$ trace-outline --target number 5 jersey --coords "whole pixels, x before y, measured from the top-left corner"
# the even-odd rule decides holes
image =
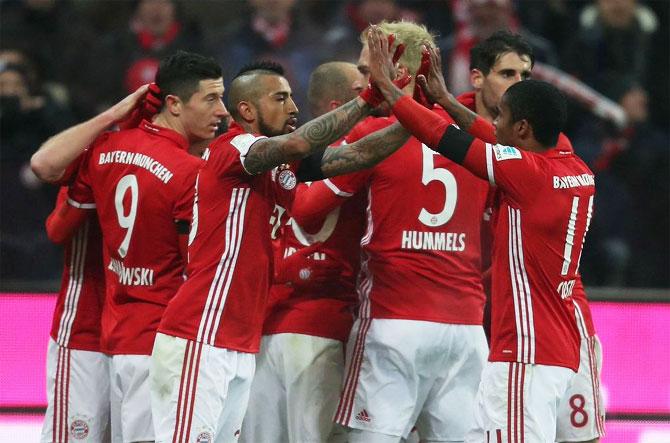
[[[345,194],[366,193],[368,199],[366,212],[367,228],[361,242],[362,260],[358,288],[361,318],[403,319],[455,324],[482,325],[485,298],[481,278],[481,227],[489,185],[455,163],[433,152],[412,136],[399,150],[373,168],[344,176],[331,178],[332,187]],[[392,123],[395,118],[370,118],[358,124],[345,139],[349,143]],[[435,109],[444,118],[450,118],[440,109]]]

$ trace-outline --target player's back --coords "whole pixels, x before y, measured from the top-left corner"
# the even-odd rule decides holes
[[[60,290],[56,302],[50,336],[61,346],[79,350],[100,351],[101,315],[104,301],[105,291],[104,269],[102,255],[102,235],[96,214],[92,212],[75,232],[71,240],[64,245],[64,266]],[[67,201],[67,187],[63,186],[59,192],[57,200],[57,207]]]
[[[201,160],[187,153],[188,141],[174,131],[144,122],[136,129],[105,134],[96,141],[90,150],[89,159],[82,175],[83,188],[89,187],[92,192],[102,228],[107,259],[106,265],[110,299],[108,315],[112,318],[105,345],[110,353],[150,353],[153,337],[164,308],[182,283],[185,263],[180,253],[177,221],[190,223],[196,174],[202,165]],[[77,190],[70,194],[78,202]]]
[[[398,151],[367,172],[360,173],[358,178],[332,179],[344,191],[356,191],[346,182],[366,181],[368,194],[367,229],[361,243],[363,255],[359,285],[362,317],[408,319],[460,324],[481,324],[485,297],[481,283],[480,230],[489,185],[455,163],[437,154],[412,137]],[[369,123],[371,129],[357,128],[351,133],[364,135],[377,129],[380,123]],[[448,118],[442,110],[434,110]]]
[[[493,217],[495,226],[493,265],[493,310],[491,359],[495,361],[514,361],[562,366],[576,369],[578,365],[579,338],[574,315],[572,292],[579,277],[578,268],[583,243],[592,216],[594,189],[594,173],[570,150],[557,147],[542,153],[520,151],[515,148],[498,145],[486,145],[489,176],[500,189]]]

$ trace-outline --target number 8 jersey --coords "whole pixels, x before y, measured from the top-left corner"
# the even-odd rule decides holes
[[[412,136],[398,151],[371,169],[345,176],[330,178],[331,182],[339,192],[354,194],[360,191],[367,194],[367,229],[361,242],[362,259],[358,290],[361,305],[359,314],[361,318],[403,319],[455,324],[482,325],[485,298],[481,277],[481,227],[489,185],[462,167],[430,150]],[[350,143],[393,122],[394,118],[370,118],[358,124],[345,140]],[[444,118],[449,118],[445,112],[435,109]]]
[[[107,286],[107,306],[103,314],[102,345],[103,351],[112,354],[151,354],[155,333],[165,307],[183,282],[185,261],[180,254],[177,221],[190,223],[197,171],[204,165],[202,160],[189,154],[187,140],[176,132],[144,121],[139,128],[102,134],[87,152],[77,180],[70,188],[69,203],[75,207],[96,208],[102,226]]]

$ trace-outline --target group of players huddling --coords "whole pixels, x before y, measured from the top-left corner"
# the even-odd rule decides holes
[[[455,98],[445,88],[439,51],[426,27],[406,22],[382,23],[364,31],[359,65],[335,61],[319,66],[311,76],[308,96],[314,119],[298,127],[298,111],[281,66],[263,61],[246,67],[228,84],[228,107],[223,104],[224,80],[216,61],[183,51],[162,60],[154,85],[145,85],[106,111],[47,140],[31,159],[32,168],[41,179],[62,185],[57,204],[46,225],[50,239],[65,245],[66,261],[48,349],[48,407],[41,441],[186,442],[395,442],[416,439],[426,442],[522,442],[593,441],[604,434],[599,382],[600,352],[578,268],[593,209],[594,175],[576,155],[562,129],[566,116],[566,100],[551,84],[528,79],[534,62],[531,47],[518,35],[500,31],[474,48],[471,55],[472,92]],[[486,292],[490,302],[490,341],[484,333]],[[214,138],[220,124],[231,117],[227,132]]]

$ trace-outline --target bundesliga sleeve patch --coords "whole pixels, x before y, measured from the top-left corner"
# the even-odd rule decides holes
[[[497,161],[509,160],[512,159],[521,159],[522,157],[521,152],[516,148],[510,146],[496,145],[493,148],[494,154]]]
[[[233,138],[230,142],[240,153],[242,156],[246,156],[247,153],[252,144],[259,139],[267,137],[258,137],[251,134],[242,134]]]

